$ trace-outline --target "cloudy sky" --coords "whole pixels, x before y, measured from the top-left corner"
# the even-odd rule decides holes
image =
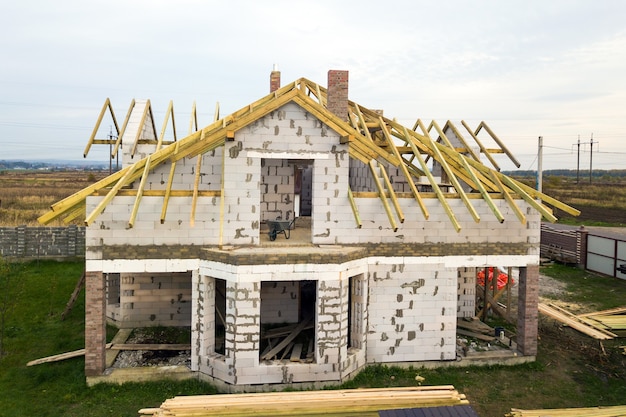
[[[576,169],[579,154],[581,169],[588,169],[592,157],[593,169],[626,169],[626,2],[619,0],[457,0],[317,1],[279,0],[149,0],[20,0],[0,3],[0,159],[80,159],[105,99],[110,98],[120,124],[133,97],[150,99],[159,130],[169,101],[173,100],[179,138],[187,134],[192,103],[196,102],[201,127],[210,123],[218,101],[222,117],[269,93],[269,75],[275,63],[281,72],[283,84],[304,77],[325,86],[329,68],[350,71],[350,99],[368,108],[379,109],[411,127],[417,118],[440,123],[465,121],[474,127],[483,119],[520,160],[522,169],[537,169],[538,135],[544,138],[543,169]],[[92,147],[87,160],[108,161],[106,145]],[[111,124],[105,120],[98,137],[105,137]],[[513,164],[501,159],[502,169],[515,169]]]

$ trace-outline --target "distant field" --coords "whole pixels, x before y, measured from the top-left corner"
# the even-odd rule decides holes
[[[42,171],[4,171],[0,172],[0,226],[39,225],[37,218],[48,210],[52,204],[82,189],[107,175],[108,173],[77,171],[62,171],[58,172]]]
[[[42,171],[0,171],[0,226],[38,225],[37,218],[48,210],[50,205],[105,177],[109,172],[62,171],[58,172]],[[580,210],[582,214],[577,219],[557,210],[554,212],[561,222],[591,225],[609,225],[626,227],[626,180],[621,177],[604,177],[591,184],[586,179],[577,184],[574,178],[551,176],[543,179],[543,192]],[[526,183],[534,187],[534,178],[519,178]],[[80,217],[74,224],[81,224]]]

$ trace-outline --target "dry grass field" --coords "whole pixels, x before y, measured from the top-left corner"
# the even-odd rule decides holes
[[[52,204],[74,193],[106,176],[109,172],[61,171],[34,171],[17,170],[13,171],[0,171],[0,226],[12,226],[25,225],[34,226],[39,225],[37,218],[46,212]]]
[[[15,171],[0,171],[0,226],[38,225],[37,218],[48,210],[50,205],[105,177],[109,172],[63,171],[33,171],[17,170]],[[622,178],[603,178],[602,182],[592,183],[584,180],[577,184],[574,178],[553,176],[544,178],[543,187],[545,193],[581,210],[581,216],[574,218],[558,210],[554,213],[562,222],[589,225],[626,226],[626,184]],[[534,179],[520,179],[534,187]],[[74,221],[79,224],[81,219]]]

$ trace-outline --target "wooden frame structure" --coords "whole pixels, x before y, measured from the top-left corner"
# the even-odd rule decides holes
[[[133,138],[133,154],[139,141],[156,145],[153,153],[94,184],[52,205],[50,210],[39,218],[40,223],[47,224],[58,218],[69,221],[84,214],[86,226],[91,224],[116,195],[135,195],[136,199],[128,224],[132,228],[143,195],[163,195],[161,222],[165,221],[168,202],[171,197],[192,196],[194,201],[201,195],[222,195],[219,191],[199,191],[197,177],[192,190],[171,190],[176,161],[197,156],[200,165],[202,155],[224,145],[226,140],[232,140],[236,131],[290,102],[296,103],[341,136],[341,142],[348,144],[350,157],[369,165],[376,178],[382,178],[382,182],[377,181],[378,195],[387,213],[393,230],[397,229],[396,220],[405,221],[396,193],[388,183],[387,166],[398,167],[405,177],[425,219],[430,217],[423,198],[437,198],[457,232],[461,226],[447,200],[451,198],[460,198],[475,221],[479,223],[480,217],[472,205],[472,198],[484,199],[499,222],[504,222],[504,217],[492,200],[503,197],[523,224],[527,220],[514,199],[519,197],[537,210],[549,221],[557,221],[550,206],[556,207],[572,215],[578,215],[579,211],[503,174],[493,157],[493,153],[504,153],[519,167],[518,162],[484,121],[472,130],[464,120],[461,124],[494,168],[484,165],[461,132],[451,121],[446,121],[443,130],[434,120],[427,126],[418,118],[412,130],[374,111],[349,101],[348,121],[344,121],[326,108],[327,98],[326,89],[306,79],[302,78],[285,86],[223,118],[219,119],[219,104],[216,109],[214,122],[199,130],[194,105],[189,133],[185,138],[169,143],[163,142],[163,135],[170,115],[175,133],[173,106],[170,102],[160,137],[153,140]],[[130,184],[147,176],[152,168],[170,162],[171,167],[166,190],[147,192],[142,185],[132,190],[127,188]],[[428,167],[430,159],[440,165],[453,192],[445,192]],[[109,143],[94,138],[107,108],[115,120],[110,102],[107,98],[85,151],[85,156],[92,144]],[[84,213],[85,199],[90,195],[106,196],[91,213]],[[117,153],[135,101],[133,100],[121,130],[115,122],[118,134],[113,155]],[[355,197],[365,196],[347,189],[357,226],[361,224]],[[415,184],[417,177],[426,176],[433,193],[420,192]],[[483,130],[499,146],[495,149],[488,149],[477,136]],[[149,101],[141,121],[152,115]],[[462,146],[456,148],[447,135],[453,135]],[[190,223],[194,222],[195,203],[191,205]],[[388,200],[392,202],[393,212]],[[430,134],[436,132],[436,138]]]

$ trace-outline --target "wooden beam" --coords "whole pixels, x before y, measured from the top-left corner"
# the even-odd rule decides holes
[[[201,175],[201,171],[203,154],[198,154],[197,159],[195,170],[195,175],[193,193],[191,206],[190,223],[191,227],[193,227],[195,223],[195,216],[197,204],[198,196],[198,189],[200,181]]]
[[[173,102],[174,101],[170,100],[166,112],[166,116],[163,123],[161,131],[159,135],[158,142],[157,141],[156,151],[160,150],[161,146],[162,146],[165,133],[168,121],[171,116],[174,141],[177,141],[176,133],[174,113],[173,106]]]
[[[489,152],[478,138],[477,136],[478,132],[474,133],[463,119],[461,122],[462,124],[466,129],[470,135],[478,145],[481,150],[485,155],[489,161],[490,161],[494,168],[500,171],[500,168],[496,161],[493,158]]]
[[[519,168],[521,165],[514,156],[497,136],[483,120],[475,131],[476,136],[478,134],[481,128],[484,128],[493,139],[507,155],[514,164]]]
[[[371,160],[368,165],[372,174],[374,182],[378,190],[379,197],[382,203],[391,225],[394,232],[396,232],[398,228],[394,217],[388,202],[387,199],[386,194],[382,185],[379,178],[379,174],[375,171],[377,167],[374,164],[374,160]]]
[[[117,154],[122,143],[122,139],[129,121],[133,109],[135,105],[135,99],[132,99],[123,124],[121,130],[118,134],[118,136],[113,150],[111,153],[111,158],[114,158]]]
[[[378,163],[378,166],[385,184],[385,187],[391,199],[397,214],[400,223],[404,223],[405,218],[401,208],[396,194],[390,181],[384,165]]]
[[[462,229],[452,210],[446,200],[446,199],[427,166],[414,142],[413,138],[410,136],[405,126],[404,128],[405,136],[409,144],[413,150],[415,157],[418,161],[420,165],[422,170],[426,175],[430,183],[432,188],[443,207],[449,219],[452,223],[456,231],[458,232]]]
[[[526,217],[517,205],[512,197],[508,191],[504,186],[500,180],[496,172],[494,171],[489,171],[489,172],[494,183],[498,188],[513,211],[521,223],[524,225],[526,224]]]
[[[462,144],[464,147],[474,160],[479,161],[480,161],[480,157],[476,154],[472,148],[467,142],[463,136],[453,123],[452,123],[449,119],[444,127],[444,131],[447,126],[448,127],[452,130],[454,134]]]
[[[134,225],[139,208],[140,201],[143,195],[143,191],[149,174],[150,166],[150,161],[151,155],[147,157],[138,189],[133,207],[131,211],[131,215],[127,226],[131,229]]]
[[[111,103],[109,98],[107,98],[100,112],[97,120],[91,135],[84,151],[83,156],[86,157],[91,147],[94,142],[95,138],[103,118],[105,112],[108,107],[114,124],[115,125],[116,133],[119,134],[119,129]]]
[[[424,137],[427,142],[427,144],[433,151],[433,153],[440,164],[448,176],[450,181],[456,190],[476,223],[480,222],[480,217],[467,197],[465,192],[456,178],[455,174],[449,166],[446,160],[441,153],[437,145],[430,137],[427,130],[425,130],[421,120],[418,120],[420,127],[424,133]],[[437,124],[433,121],[434,125],[442,137],[445,138],[445,134],[439,129]],[[447,144],[450,141],[446,137]]]
[[[127,170],[124,175],[111,189],[107,194],[100,202],[94,210],[86,217],[85,222],[86,227],[93,222],[98,215],[102,213],[106,206],[115,196],[118,190],[133,179],[139,175],[136,172],[140,165],[142,161],[138,161]]]
[[[349,186],[348,188],[348,196],[349,200],[355,219],[358,228],[360,229],[362,226],[362,224],[357,206],[352,192]]]
[[[143,112],[139,123],[139,127],[135,136],[135,139],[131,148],[131,152],[130,153],[131,157],[134,157],[141,135],[143,132],[143,127],[145,124],[146,119],[149,113],[153,129],[156,135],[156,130],[154,126],[154,118],[152,112],[150,100],[147,100],[146,105]]]
[[[160,222],[162,225],[165,221],[169,200],[171,194],[171,190],[173,182],[173,178],[175,174],[176,166],[176,160],[171,162],[170,170],[164,196],[160,218]],[[174,152],[177,152],[180,142],[177,142],[175,147]]]
[[[465,158],[461,155],[459,155],[459,159],[466,169],[468,173],[472,178],[481,195],[496,217],[500,223],[503,223],[505,219],[501,212],[498,208],[494,203],[489,194],[484,187],[481,181],[477,178],[476,174]]]
[[[405,161],[401,156],[397,149],[385,124],[381,116],[379,119],[384,138],[385,138],[395,155],[399,160],[404,162],[399,165],[410,187],[415,199],[417,202],[422,212],[425,219],[429,219],[429,214],[427,209],[415,185],[413,178],[408,171]]]
[[[545,219],[553,223],[557,222],[557,218],[552,214],[552,212],[529,196],[518,184],[509,177],[502,174],[501,180],[508,186],[525,200],[529,204],[543,215]]]

